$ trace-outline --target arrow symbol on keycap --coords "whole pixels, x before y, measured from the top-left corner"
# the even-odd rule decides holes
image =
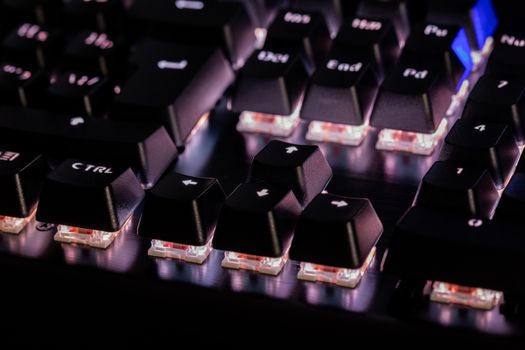
[[[258,198],[259,197],[264,197],[269,195],[269,193],[268,189],[263,189],[259,191],[257,191]]]
[[[288,147],[286,148],[286,152],[287,154],[291,154],[295,152],[299,151],[297,147],[293,146]]]
[[[198,184],[198,183],[192,180],[188,179],[189,180],[185,180],[181,182],[186,186],[191,186],[189,185],[193,186]]]
[[[474,128],[474,129],[480,132],[484,132],[486,129],[486,125],[479,125]]]
[[[80,117],[75,117],[70,119],[70,124],[71,126],[75,126],[80,125],[85,123],[85,122],[84,118]]]
[[[168,61],[166,60],[162,60],[157,63],[158,68],[161,69],[165,69],[182,70],[187,67],[188,62],[185,60],[178,62]]]
[[[340,200],[342,201],[332,201],[331,204],[338,207],[339,208],[345,207],[349,205],[348,204],[346,201]]]

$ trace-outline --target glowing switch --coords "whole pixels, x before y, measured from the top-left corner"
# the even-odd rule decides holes
[[[9,233],[18,234],[24,228],[34,215],[39,194],[48,169],[46,164],[40,155],[4,150],[0,150],[0,191],[2,194],[0,197],[0,231]]]
[[[153,242],[148,254],[152,256],[178,259],[194,263],[203,263],[211,251],[211,241],[214,232],[219,211],[225,198],[222,188],[216,179],[188,176],[176,173],[172,173],[163,178],[146,196],[143,213],[138,230],[139,236],[151,238]]]
[[[131,169],[103,164],[70,159],[64,162],[49,174],[44,184],[36,216],[38,221],[59,224],[55,240],[68,243],[78,243],[100,248],[108,247],[127,224],[136,207],[140,204],[144,195],[144,191]]]
[[[375,245],[383,231],[383,226],[369,200],[365,199],[343,197],[329,194],[319,194],[303,212],[299,219],[290,251],[290,258],[301,263],[298,278],[302,280],[334,284],[350,288],[355,288],[374,259],[376,250]]]

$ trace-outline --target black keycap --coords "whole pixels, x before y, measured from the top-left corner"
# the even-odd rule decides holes
[[[67,113],[84,115],[89,117],[96,116],[102,116],[107,110],[114,93],[114,87],[108,79],[101,76],[70,71],[63,74],[48,88],[48,105],[50,109]]]
[[[521,225],[523,221],[523,214],[525,211],[525,173],[521,172],[515,173],[506,187],[502,195],[496,211],[495,218],[497,220],[512,222]]]
[[[255,44],[254,28],[242,4],[227,2],[218,2],[205,0],[199,1],[186,1],[158,0],[153,3],[149,0],[136,0],[130,11],[130,16],[137,22],[134,26],[139,32],[179,43],[194,45],[205,45],[222,46],[229,59],[235,64],[242,62],[249,56]]]
[[[267,257],[282,257],[289,245],[301,208],[292,191],[261,183],[257,184],[248,183],[240,185],[226,200],[221,210],[213,242],[213,247],[221,250]]]
[[[233,1],[241,3],[245,6],[249,16],[252,22],[256,27],[261,28],[266,28],[269,24],[274,18],[277,13],[278,9],[284,4],[284,0],[220,0],[226,2],[231,2]]]
[[[0,190],[2,194],[0,197],[0,215],[20,218],[24,218],[30,215],[37,204],[42,185],[48,171],[48,167],[43,159],[40,155],[28,153],[21,153],[13,151],[4,150],[0,150]]]
[[[67,23],[75,27],[90,28],[101,31],[106,31],[111,28],[114,28],[121,24],[122,20],[123,8],[121,0],[107,0],[99,1],[95,0],[91,1],[81,0],[64,0],[64,6],[63,8],[64,18]]]
[[[187,245],[202,246],[206,244],[213,235],[220,209],[225,199],[224,192],[216,179],[210,178],[194,177],[173,173],[165,176],[146,196],[143,212],[138,230],[139,236]]]
[[[505,183],[511,173],[512,169],[519,157],[519,150],[512,132],[511,128],[505,124],[495,123],[481,123],[475,120],[465,119],[460,119],[454,125],[445,139],[445,145],[440,158],[444,159],[478,166],[489,169],[493,179],[497,186],[500,187]]]
[[[62,5],[62,0],[2,0],[2,5],[4,6],[4,10],[10,14],[6,18],[8,22],[33,21],[42,25],[57,20],[60,9]]]
[[[306,92],[301,114],[301,119],[313,120],[352,125],[362,125],[369,117],[378,89],[378,82],[370,63],[363,59],[341,51],[333,51],[325,62],[316,71],[311,79],[310,84]]]
[[[268,29],[265,45],[266,49],[276,52],[280,52],[288,50],[299,51],[304,57],[309,67],[315,67],[316,63],[324,59],[330,48],[331,42],[330,35],[324,18],[321,13],[317,12],[300,11],[292,9],[282,9],[278,14]]]
[[[37,150],[47,155],[63,158],[68,157],[78,157],[86,160],[107,162],[113,164],[121,164],[132,167],[138,174],[141,181],[147,186],[154,184],[164,171],[177,156],[177,150],[166,132],[164,128],[149,124],[141,124],[99,119],[86,120],[78,117],[69,117],[59,114],[19,108],[1,107],[0,112],[0,147],[25,151]]]
[[[327,266],[353,269],[357,269],[361,267],[371,252],[383,231],[383,226],[369,200],[365,199],[344,197],[330,194],[320,194],[305,208],[298,221],[290,251],[290,258],[294,260]]]
[[[421,55],[437,59],[442,63],[446,70],[452,86],[456,88],[463,80],[467,78],[473,68],[473,64],[471,56],[471,49],[464,30],[460,26],[444,25],[427,22],[418,25],[413,29],[405,45],[401,60],[404,60],[406,56],[412,56],[409,58],[416,58]]]
[[[371,118],[371,125],[379,128],[383,128],[430,134],[435,131],[445,116],[452,99],[452,91],[449,87],[445,73],[441,65],[433,61],[420,60],[410,63],[404,62],[400,64],[389,74],[380,88],[376,103]]]
[[[353,54],[362,54],[367,59],[371,60],[375,63],[374,67],[381,79],[384,77],[384,73],[396,62],[400,52],[399,44],[393,26],[389,20],[378,20],[370,18],[358,17],[346,19],[334,41],[334,46],[342,50],[346,50]]]
[[[357,15],[359,16],[383,19],[389,19],[393,24],[396,30],[397,36],[401,42],[404,42],[410,33],[410,24],[409,9],[407,5],[407,1],[401,0],[360,0],[357,10]]]
[[[255,157],[252,164],[249,179],[250,182],[255,183],[262,181],[282,187],[292,189],[300,203],[305,206],[318,194],[323,191],[332,176],[332,171],[330,166],[318,146],[306,145],[299,145],[273,140],[268,143]]]
[[[73,38],[71,42],[65,47],[63,65],[71,69],[80,70],[96,73],[100,73],[104,75],[120,76],[126,70],[126,64],[122,63],[126,61],[126,47],[123,38],[102,32],[88,31],[83,31]]]
[[[210,112],[234,79],[234,73],[220,49],[216,48],[205,48],[182,46],[154,41],[145,41],[137,49],[131,61],[139,67],[134,74],[129,78],[116,98],[110,117],[116,119],[146,122],[155,122],[164,125],[178,146],[183,146],[194,128],[202,117]]]
[[[525,30],[500,29],[494,40],[494,48],[489,58],[486,69],[489,74],[493,72],[503,74],[509,78],[517,76],[525,77]]]
[[[525,271],[525,238],[521,227],[499,222],[469,218],[457,214],[440,212],[420,207],[413,207],[398,223],[389,246],[388,253],[384,266],[385,271],[406,279],[427,280],[434,280],[452,283],[470,287],[477,287],[503,291],[524,291],[523,285],[519,282]]]
[[[18,26],[12,31],[7,36],[2,42],[3,56],[8,60],[29,64],[38,67],[47,67],[51,65],[56,56],[57,52],[56,46],[59,38],[57,32],[48,29],[37,24],[29,23],[23,23]]]
[[[293,8],[309,11],[316,11],[322,13],[328,26],[331,34],[335,35],[339,29],[342,23],[343,19],[343,3],[348,2],[348,0],[327,0],[323,1],[311,0],[293,0],[291,4]]]
[[[518,139],[523,141],[525,136],[525,80],[503,77],[497,74],[489,74],[481,77],[474,87],[468,98],[462,117],[479,121],[498,122],[502,122],[514,127],[515,135]]]
[[[465,29],[471,45],[475,49],[480,49],[484,46],[486,39],[492,35],[496,29],[498,24],[498,20],[491,0],[427,0],[428,6],[427,20],[435,23],[459,25]]]
[[[486,169],[469,166],[465,166],[460,163],[437,161],[430,169],[424,177],[421,183],[415,202],[417,206],[420,206],[470,215],[477,217],[490,218],[496,203],[499,197],[496,187],[489,173]]]
[[[27,68],[24,66],[3,62],[0,66],[0,103],[7,105],[15,105],[25,107],[32,107],[40,105],[43,98],[45,98],[47,88],[49,84],[49,77],[47,73],[42,70]]]
[[[141,202],[144,196],[144,192],[131,169],[112,166],[105,164],[95,164],[80,160],[68,159],[48,175],[42,190],[36,216],[38,221],[82,228],[114,232],[119,230]]]
[[[239,73],[232,101],[232,109],[237,112],[249,111],[286,116],[292,114],[300,102],[307,84],[308,78],[307,72],[299,55],[288,52],[275,52],[263,49],[257,51],[253,54]]]

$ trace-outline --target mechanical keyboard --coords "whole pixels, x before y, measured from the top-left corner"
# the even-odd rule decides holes
[[[525,239],[521,215],[525,210],[525,159],[521,159],[525,132],[525,7],[515,0],[1,0],[0,11],[0,267],[3,274],[5,343],[23,345],[62,344],[66,341],[94,344],[230,344],[253,335],[270,344],[283,336],[292,341],[326,340],[354,342],[356,336],[452,336],[475,343],[511,346],[522,344],[525,331]]]

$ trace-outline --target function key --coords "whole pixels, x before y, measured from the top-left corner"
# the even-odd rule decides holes
[[[101,31],[105,31],[121,24],[121,20],[123,13],[122,0],[64,0],[63,12],[65,16],[65,21],[75,27],[90,28]]]
[[[499,197],[496,187],[488,171],[482,168],[462,165],[462,163],[437,161],[430,169],[424,177],[420,186],[418,192],[415,202],[416,205],[435,209],[455,212],[482,218],[487,218],[491,217],[494,209]]]
[[[496,122],[503,122],[513,127],[516,138],[523,143],[525,136],[525,80],[517,78],[503,77],[498,74],[488,74],[481,77],[474,87],[468,98],[462,117],[479,121]]]
[[[498,25],[498,19],[492,4],[492,0],[428,0],[428,7],[427,20],[436,23],[458,25],[464,28],[469,39],[471,47],[476,50],[481,50],[485,45],[486,41],[495,31]]]
[[[357,198],[350,198],[328,194],[319,194],[307,207],[300,216],[290,250],[290,258],[301,262],[298,278],[304,280],[326,282],[352,288],[356,287],[368,267],[375,258],[375,246],[383,231],[383,226],[369,200]]]
[[[282,9],[278,14],[268,29],[265,45],[265,48],[275,51],[280,52],[287,50],[299,51],[304,57],[309,67],[315,67],[317,63],[325,58],[331,44],[330,35],[324,19],[321,13],[315,12],[299,11],[291,9]]]
[[[154,2],[147,0],[135,0],[130,10],[130,18],[135,21],[135,28],[140,28],[139,33],[190,45],[209,45],[220,46],[224,49],[227,56],[235,66],[240,66],[253,50],[255,43],[254,27],[247,15],[245,7],[241,4],[232,2],[220,2],[205,0],[198,1],[194,0],[158,0]]]
[[[131,58],[132,64],[137,66],[136,70],[129,78],[123,86],[120,94],[116,96],[110,117],[114,119],[153,123],[163,124],[174,140],[177,146],[184,146],[194,130],[206,120],[209,114],[234,79],[234,72],[220,49],[213,47],[205,47],[185,46],[157,41],[149,40],[137,45]]]
[[[255,183],[262,181],[283,187],[292,189],[300,203],[305,206],[318,194],[325,189],[326,185],[332,176],[332,171],[327,161],[318,146],[292,144],[280,141],[274,140],[268,143],[255,157],[252,164],[249,179],[250,182]]]
[[[393,26],[389,20],[379,20],[371,18],[359,17],[345,19],[341,28],[334,41],[334,46],[341,51],[345,50],[354,55],[359,54],[363,55],[365,59],[374,62],[374,67],[381,79],[384,77],[385,72],[396,62],[400,52],[400,47]]]
[[[380,88],[376,103],[371,118],[371,125],[380,129],[384,129],[379,136],[378,148],[389,150],[400,150],[427,155],[432,153],[446,130],[446,114],[452,99],[453,91],[449,88],[448,80],[441,64],[430,60],[421,59],[410,63],[405,61],[395,67],[393,71],[389,74]],[[411,136],[395,136],[399,132],[411,133]],[[421,143],[420,138],[428,139]]]
[[[403,50],[402,60],[409,56],[416,58],[419,56],[432,57],[442,62],[443,66],[447,71],[453,89],[457,89],[470,74],[474,65],[471,55],[471,48],[464,30],[460,26],[443,25],[426,22],[417,25],[412,31],[407,41]]]
[[[43,182],[48,171],[47,164],[40,155],[28,153],[21,153],[13,151],[4,150],[0,150],[0,190],[3,194],[0,197],[0,231],[10,233],[17,234],[21,232],[34,215]]]
[[[36,67],[49,67],[56,56],[56,48],[59,38],[58,32],[34,23],[23,23],[10,32],[2,42],[3,54],[8,60],[29,64]]]
[[[306,136],[308,140],[319,141],[327,141],[353,145],[359,145],[366,135],[368,121],[378,89],[377,78],[369,61],[338,50],[333,50],[324,64],[319,66],[312,78],[305,95],[304,103],[301,110],[301,118],[311,122]]]
[[[263,49],[255,52],[240,71],[236,83],[232,100],[232,109],[236,112],[241,113],[237,129],[243,132],[261,132],[285,137],[290,135],[299,124],[299,112],[304,92],[308,82],[308,74],[299,54],[288,51],[274,51]]]
[[[501,29],[496,36],[494,42],[494,48],[489,58],[487,66],[487,72],[493,72],[503,74],[506,76],[511,77],[516,76],[525,77],[525,30]]]
[[[207,258],[211,250],[211,242],[217,221],[219,211],[225,199],[224,192],[216,179],[209,178],[193,177],[176,173],[165,176],[146,196],[143,212],[138,230],[138,236],[152,238],[152,245],[148,253],[152,256],[178,259],[200,264]]]
[[[0,63],[0,103],[7,105],[15,105],[23,107],[33,107],[41,105],[42,101],[45,97],[47,88],[49,85],[49,76],[45,71],[38,69],[27,68],[21,65],[8,63]]]
[[[249,183],[240,185],[227,199],[221,210],[213,242],[213,247],[225,251],[225,257],[222,263],[223,267],[256,271],[265,274],[278,275],[287,261],[289,247],[297,219],[301,211],[301,206],[292,191],[276,187],[263,183],[253,184]]]
[[[314,11],[322,13],[329,28],[331,34],[335,35],[339,29],[342,23],[344,15],[343,14],[343,3],[350,1],[346,0],[326,0],[322,1],[312,0],[292,0],[291,6],[296,9],[308,11]]]
[[[77,72],[70,71],[59,76],[58,79],[47,89],[48,97],[47,104],[48,108],[62,112],[74,114],[78,114],[90,117],[95,116],[102,116],[107,110],[114,93],[114,88],[110,81],[105,77]]]
[[[475,120],[467,119],[460,119],[454,125],[445,139],[445,145],[441,157],[443,159],[478,166],[489,169],[493,179],[498,187],[502,187],[508,179],[519,157],[519,149],[515,141],[511,128],[504,124],[498,123],[483,123]]]
[[[49,223],[59,224],[54,240],[69,243],[78,243],[100,248],[107,248],[113,241],[130,218],[144,196],[144,192],[130,168],[113,167],[106,164],[94,163],[71,159],[64,162],[48,175],[42,190],[36,216],[38,221]]]
[[[116,36],[102,32],[97,32],[87,30],[80,33],[73,38],[66,47],[64,53],[65,57],[63,65],[71,69],[81,70],[96,73],[100,73],[106,76],[117,76],[122,74],[126,69],[126,65],[121,64],[126,61],[127,50],[124,41],[121,37]]]

